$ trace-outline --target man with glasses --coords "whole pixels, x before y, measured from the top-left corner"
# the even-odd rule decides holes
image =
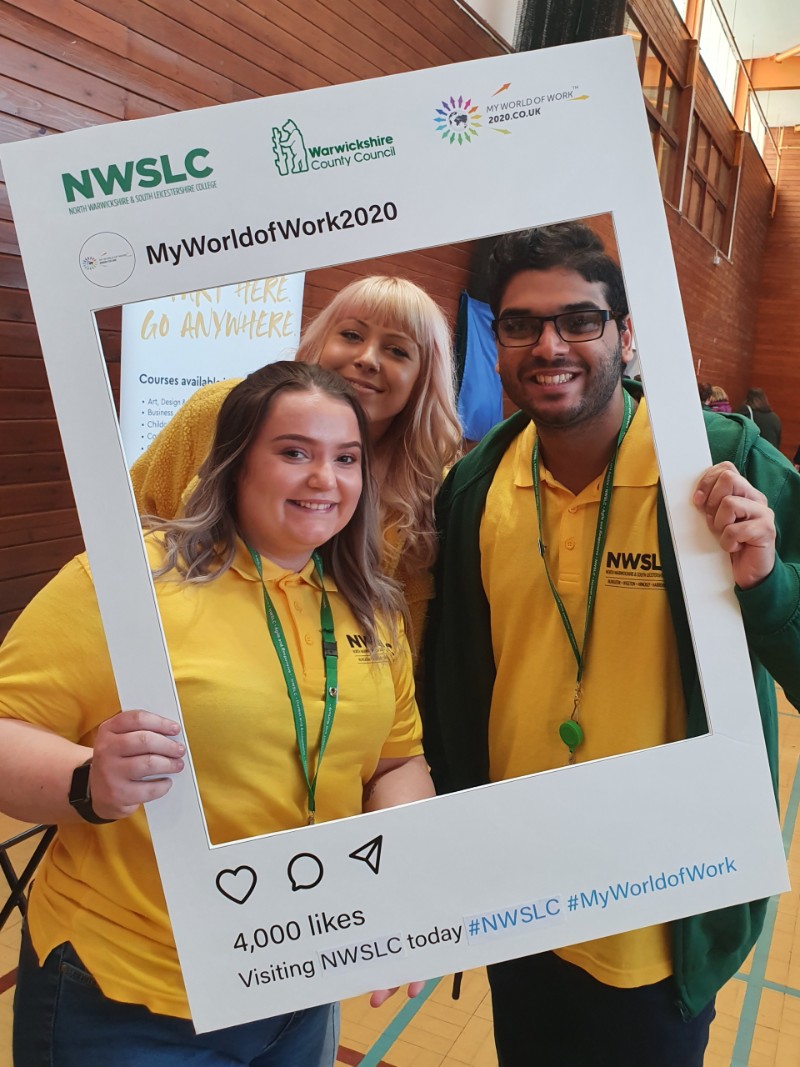
[[[494,429],[449,474],[437,505],[442,540],[427,647],[426,752],[440,791],[460,789],[644,748],[708,732],[644,400],[639,384],[622,379],[632,355],[630,322],[621,271],[586,225],[568,222],[500,237],[490,259],[490,294],[502,386],[520,411]],[[608,937],[489,967],[500,1067],[546,1066],[689,1067],[702,1064],[716,992],[743,962],[763,924],[765,901]],[[773,770],[776,762],[776,702],[770,672],[790,694],[800,694],[800,534],[796,517],[800,512],[800,479],[789,463],[761,439],[749,421],[710,413],[705,418],[715,464],[701,477],[695,497],[729,557],[753,660],[757,692]]]

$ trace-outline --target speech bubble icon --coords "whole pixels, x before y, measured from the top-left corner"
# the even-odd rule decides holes
[[[219,892],[237,904],[244,904],[253,892],[257,881],[256,872],[250,867],[245,864],[234,869],[224,869],[219,872],[216,878],[216,884]]]
[[[319,884],[323,878],[324,870],[322,863],[317,856],[309,853],[299,853],[292,858],[287,869],[287,875],[291,883],[293,891],[313,888]]]

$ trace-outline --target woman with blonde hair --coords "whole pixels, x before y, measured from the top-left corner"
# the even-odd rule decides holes
[[[409,611],[409,642],[416,655],[428,601],[432,592],[430,569],[436,549],[433,503],[445,469],[456,459],[462,438],[456,411],[451,336],[443,311],[422,288],[407,280],[382,275],[358,279],[342,289],[305,329],[295,360],[318,364],[344,377],[354,388],[367,417],[375,478],[379,487],[379,511],[383,540],[383,568],[401,584]],[[208,385],[191,396],[132,468],[131,475],[140,513],[172,518],[179,513],[186,493],[209,450],[220,403],[237,382],[233,380]]]
[[[731,405],[727,394],[723,387],[714,385],[711,388],[710,398],[706,406],[711,410],[717,412],[730,413],[732,410]]]

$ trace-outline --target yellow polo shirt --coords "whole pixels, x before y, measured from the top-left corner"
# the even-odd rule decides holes
[[[658,471],[645,401],[641,401],[618,454],[607,535],[599,573],[594,613],[586,648],[579,719],[585,735],[575,757],[580,762],[659,745],[685,737],[685,708],[673,628],[660,566],[656,514]],[[482,579],[491,608],[492,641],[497,672],[489,721],[490,777],[495,782],[565,765],[569,754],[558,734],[559,725],[572,713],[577,665],[539,555],[536,509],[530,464],[536,429],[531,424],[511,445],[499,465],[488,494],[480,531]],[[575,495],[552,477],[540,460],[543,530],[550,573],[570,619],[579,649],[582,644],[590,572],[603,475]],[[560,949],[556,953],[610,986],[633,987],[660,981],[672,972],[668,927],[661,925]]]
[[[211,450],[220,409],[227,396],[243,379],[229,379],[202,387],[192,394],[131,467],[130,475],[140,515],[155,515],[168,519],[176,517],[197,483],[197,472]],[[433,579],[429,569],[409,568],[408,557],[403,556],[403,537],[394,525],[383,529],[384,545],[383,571],[401,583],[408,610],[407,638],[415,661],[421,648],[428,605],[433,593]]]
[[[234,566],[217,580],[200,586],[169,577],[157,580],[156,590],[210,838],[218,844],[306,824],[306,788],[299,760],[292,715],[283,675],[266,625],[262,588],[249,555],[240,543]],[[188,1018],[188,1007],[153,850],[143,809],[131,817],[108,825],[64,824],[38,872],[29,912],[31,936],[40,961],[59,943],[70,940],[108,998],[144,1005],[156,1012]],[[29,721],[77,742],[91,745],[98,725],[118,710],[119,702],[86,557],[81,555],[69,563],[21,614],[0,651],[0,716]],[[372,777],[379,759],[421,755],[421,729],[415,702],[410,652],[403,636],[372,660],[348,605],[326,575],[339,652],[339,700],[317,787],[317,819],[324,821],[361,813],[363,785]],[[299,573],[287,572],[264,559],[264,577],[285,634],[304,701],[313,774],[323,709],[324,677],[320,630],[320,594],[312,563]],[[148,538],[151,564],[158,564],[161,550]]]

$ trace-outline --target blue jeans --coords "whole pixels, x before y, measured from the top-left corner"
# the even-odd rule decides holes
[[[189,1020],[152,1013],[142,1005],[117,1002],[105,997],[68,942],[54,949],[40,968],[26,930],[23,933],[14,1005],[13,1055],[15,1067],[126,1067],[308,1067],[333,1067],[338,1045],[338,1005],[327,1005],[198,1035]]]
[[[672,977],[651,985],[628,989],[606,986],[578,967],[549,952],[488,966],[492,998],[495,1040],[500,1067],[644,1067],[702,1067],[710,1026],[715,1014],[713,1001],[695,1018],[684,1018],[678,1004],[677,988]]]

